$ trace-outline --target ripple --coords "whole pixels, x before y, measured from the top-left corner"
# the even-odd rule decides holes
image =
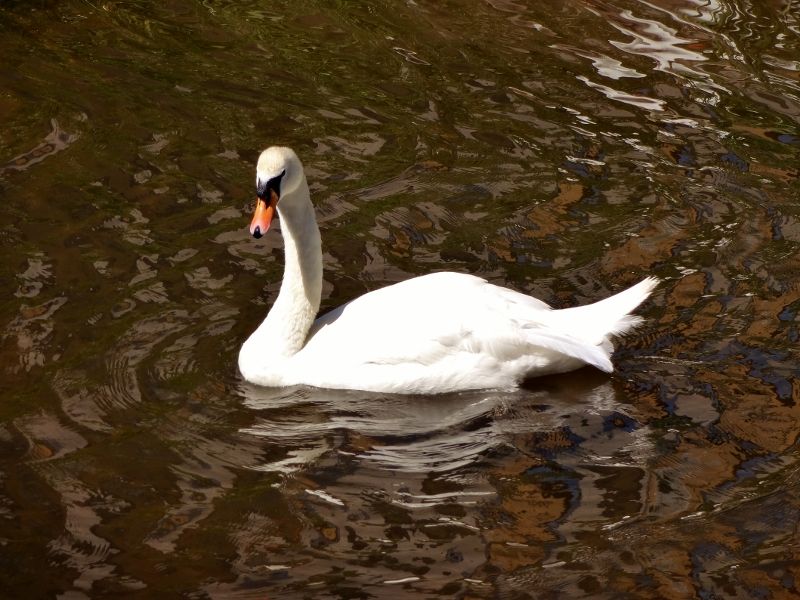
[[[28,441],[29,447],[29,455],[32,460],[54,460],[73,452],[88,445],[86,439],[74,430],[64,426],[55,416],[45,413],[41,413],[37,415],[29,415],[15,420],[14,425],[25,437]]]
[[[2,339],[12,338],[16,341],[15,365],[7,364],[5,368],[8,372],[14,373],[23,370],[27,372],[36,367],[43,367],[48,360],[52,361],[58,357],[48,343],[55,329],[54,315],[69,301],[66,296],[60,296],[34,306],[22,305],[18,315],[13,318],[4,329],[2,333]]]
[[[9,292],[1,303],[5,429],[0,426],[0,538],[8,597],[158,596],[176,589],[188,597],[428,597],[631,596],[787,596],[795,592],[797,493],[799,289],[797,285],[799,67],[797,2],[671,1],[393,3],[391,14],[369,3],[318,3],[268,12],[252,3],[0,3],[3,144],[0,277]],[[252,195],[252,162],[262,146],[293,145],[304,159],[323,234],[326,308],[388,283],[440,268],[472,272],[563,306],[594,300],[650,272],[665,281],[642,311],[646,324],[617,345],[613,376],[582,371],[531,382],[522,390],[411,398],[299,388],[268,391],[241,383],[235,353],[277,293],[283,261],[280,229],[254,242],[245,228]]]
[[[577,79],[585,83],[587,86],[600,92],[608,98],[632,106],[650,111],[662,112],[666,110],[666,101],[641,95],[636,95],[617,90],[608,86],[593,82],[584,76],[578,76]]]
[[[94,431],[109,431],[112,427],[107,421],[107,415],[111,412],[132,408],[140,404],[143,398],[139,377],[140,365],[149,358],[155,347],[167,338],[182,330],[185,326],[186,312],[176,310],[145,319],[137,322],[120,337],[114,347],[109,348],[105,362],[107,382],[97,383],[91,374],[81,369],[61,369],[53,376],[52,387],[60,398],[62,409],[75,422]]]
[[[72,134],[62,130],[57,120],[54,118],[50,120],[51,132],[45,137],[43,141],[32,149],[11,159],[5,164],[0,167],[0,176],[4,175],[8,172],[13,171],[23,171],[66,149],[80,138],[80,134],[76,133]]]

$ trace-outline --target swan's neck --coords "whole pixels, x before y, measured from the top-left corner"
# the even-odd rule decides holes
[[[285,262],[284,276],[278,297],[263,323],[254,333],[248,343],[255,343],[262,360],[268,357],[290,357],[303,348],[310,328],[320,307],[322,284],[322,261],[321,240],[305,177],[299,187],[282,198],[277,208],[284,240]]]

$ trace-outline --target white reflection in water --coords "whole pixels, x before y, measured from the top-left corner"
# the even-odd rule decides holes
[[[545,450],[537,447],[537,440],[551,433],[568,431],[571,450],[559,458],[560,462],[577,467],[582,464],[615,466],[642,464],[653,451],[649,427],[641,425],[634,408],[619,401],[610,380],[589,387],[564,380],[573,389],[496,391],[477,391],[432,397],[377,395],[365,392],[305,388],[269,389],[243,384],[240,388],[246,404],[260,412],[260,419],[242,432],[276,443],[286,453],[274,461],[252,467],[261,470],[287,473],[315,466],[324,456],[339,454],[354,458],[365,467],[412,473],[451,472],[485,461],[492,452],[503,449],[536,455]]]
[[[651,111],[661,112],[665,110],[666,102],[663,100],[640,95],[629,94],[601,84],[593,82],[581,74],[575,78],[583,82],[588,86],[604,94],[607,98],[640,108]]]
[[[624,51],[649,57],[657,62],[657,70],[674,73],[676,61],[687,61],[702,62],[708,59],[704,56],[683,46],[697,41],[693,39],[680,38],[675,30],[658,21],[636,17],[628,11],[623,11],[620,15],[622,19],[631,23],[634,27],[630,28],[621,24],[611,22],[610,24],[621,32],[633,38],[630,42],[624,43],[611,40],[610,43]]]

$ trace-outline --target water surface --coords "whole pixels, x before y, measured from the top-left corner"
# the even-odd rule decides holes
[[[6,292],[0,300],[0,591],[12,598],[788,598],[800,594],[800,506],[798,342],[800,219],[800,6],[794,1],[699,0],[519,2],[197,2],[4,2],[0,8],[0,279]],[[305,163],[321,224],[326,267],[323,310],[395,281],[441,269],[473,273],[563,307],[592,302],[652,274],[665,281],[640,312],[647,325],[619,343],[612,377],[589,369],[537,381],[521,390],[472,392],[429,398],[306,389],[261,390],[240,380],[235,354],[277,295],[283,265],[279,233],[253,241],[247,233],[257,151],[273,143],[294,146]]]

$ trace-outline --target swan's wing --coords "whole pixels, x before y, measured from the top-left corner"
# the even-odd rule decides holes
[[[553,311],[545,303],[526,295],[493,285],[478,277],[454,273],[437,273],[410,280],[371,292],[321,317],[315,322],[303,352],[316,362],[324,359],[345,363],[398,364],[407,363],[432,364],[444,358],[461,352],[491,357],[500,361],[514,360],[539,348],[575,358],[607,371],[612,370],[607,354],[599,348],[551,327],[549,319]]]
[[[474,304],[474,289],[477,284],[486,284],[483,280],[472,276],[442,273],[419,277],[370,292],[320,317],[313,325],[303,352],[320,356],[336,356],[349,362],[384,364],[397,364],[405,362],[432,363],[442,354],[452,351],[462,336],[465,323],[463,302],[458,302],[458,298]],[[455,275],[451,279],[442,275]]]

